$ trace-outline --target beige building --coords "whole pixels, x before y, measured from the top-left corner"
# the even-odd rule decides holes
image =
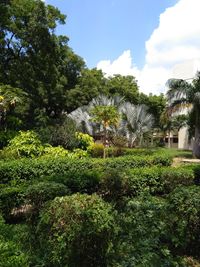
[[[175,65],[172,71],[172,73],[171,77],[177,79],[181,79],[185,80],[189,82],[192,82],[198,70],[199,72],[200,70],[200,59],[192,59],[194,60],[189,60],[184,62],[180,64]],[[182,127],[179,131],[178,133],[171,134],[170,138],[171,140],[172,147],[176,147],[180,149],[192,149],[192,145],[188,137],[188,128],[186,127]],[[187,109],[186,109],[182,111],[181,114],[187,114],[189,110]],[[174,144],[173,139],[177,140],[177,142],[175,142]],[[174,137],[175,135],[175,139]]]

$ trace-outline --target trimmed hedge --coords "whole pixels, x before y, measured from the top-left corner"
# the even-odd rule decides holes
[[[95,169],[99,170],[114,169],[123,170],[132,168],[149,166],[149,167],[154,165],[167,166],[171,165],[172,157],[165,155],[164,156],[158,155],[160,156],[154,155],[156,156],[127,156],[115,158],[99,159],[71,159],[62,157],[62,158],[49,159],[49,158],[26,159],[16,160],[9,162],[0,162],[0,183],[4,184],[13,181],[38,179],[46,176],[59,175],[63,175],[68,172],[82,172],[85,170],[90,170]]]
[[[184,185],[186,186],[194,184],[194,174],[192,168],[180,167],[176,168],[170,167],[160,167],[154,166],[156,167],[139,169],[130,170],[127,174],[129,178],[128,180],[128,187],[130,191],[129,194],[134,196],[140,194],[140,192],[148,191],[150,193],[154,195],[158,195],[167,194],[174,190],[177,186]]]

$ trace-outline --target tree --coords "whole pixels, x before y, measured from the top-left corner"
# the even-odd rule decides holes
[[[95,69],[95,68],[90,70],[86,68],[81,71],[81,75],[78,78],[76,86],[73,89],[68,91],[68,102],[67,107],[68,105],[67,111],[70,112],[82,106],[87,105],[88,105],[90,101],[96,97],[101,94],[105,94],[107,93],[105,85],[106,83],[106,79],[103,75],[102,71],[100,70]]]
[[[139,92],[137,83],[136,78],[130,75],[124,76],[117,74],[119,75],[114,75],[113,77],[109,77],[106,84],[108,93],[111,96],[117,95],[119,96],[123,96],[125,101],[128,101],[134,104],[138,104],[139,96]]]
[[[166,106],[166,99],[164,95],[162,94],[158,95],[154,95],[150,93],[148,96],[143,93],[141,93],[139,99],[139,104],[143,104],[147,106],[148,108],[148,112],[152,114],[154,117],[154,127],[159,128],[161,127],[160,122],[160,117]]]
[[[58,118],[68,107],[68,91],[75,87],[81,71],[85,64],[81,58],[75,54],[68,45],[68,38],[64,36],[55,36],[55,30],[58,23],[65,24],[65,16],[55,7],[46,4],[40,0],[12,0],[0,5],[6,11],[0,19],[1,28],[0,43],[0,82],[8,84],[14,87],[20,88],[28,94],[30,100],[29,111],[26,118],[26,123],[28,128],[41,125],[45,126],[49,119]],[[46,119],[41,119],[42,116]]]
[[[6,131],[9,126],[10,130],[12,128],[17,129],[17,128],[20,124],[20,114],[22,118],[22,114],[25,110],[28,104],[26,97],[26,95],[22,90],[18,88],[14,88],[8,85],[0,85],[0,130]]]
[[[191,109],[194,117],[195,133],[194,135],[193,154],[195,157],[200,158],[200,73],[197,73],[196,79],[194,80],[192,84],[191,84],[184,80],[180,79],[172,79],[167,82],[169,89],[167,93],[168,102],[172,112],[179,111],[184,109],[188,109],[188,107]]]
[[[132,147],[134,142],[136,141],[136,138],[141,146],[144,138],[144,134],[150,132],[153,126],[154,120],[153,115],[149,113],[148,114],[148,110],[147,106],[143,105],[133,105],[129,102],[125,102],[120,109],[121,113],[122,112],[123,116],[122,116],[125,122],[124,125],[124,129],[126,129],[126,134],[129,140],[129,147]]]

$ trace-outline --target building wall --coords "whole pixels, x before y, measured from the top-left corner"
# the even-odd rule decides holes
[[[200,59],[192,59],[194,60],[190,60],[183,62],[180,64],[175,65],[172,71],[171,77],[176,79],[180,79],[187,80],[187,82],[192,82],[193,78],[194,79],[197,72],[198,71],[200,71]],[[192,145],[189,142],[188,129],[187,127],[183,127],[179,130],[178,137],[178,148],[181,149],[192,149]],[[190,110],[186,109],[179,114],[187,114],[189,111]]]

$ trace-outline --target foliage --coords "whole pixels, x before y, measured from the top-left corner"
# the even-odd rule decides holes
[[[166,106],[166,97],[162,94],[158,95],[154,95],[150,93],[149,96],[148,96],[143,93],[140,94],[139,104],[143,104],[147,106],[148,108],[148,112],[153,115],[154,119],[154,127],[159,128],[161,127],[160,122],[160,117]]]
[[[123,211],[119,216],[119,220],[121,228],[118,248],[119,250],[118,254],[120,266],[153,266],[157,267],[162,266],[183,266],[179,260],[174,257],[164,240],[167,234],[166,226],[163,222],[165,215],[166,209],[165,202],[157,198],[152,197],[145,195],[138,198],[132,199],[128,201],[126,206]]]
[[[38,212],[43,206],[46,201],[54,199],[55,197],[67,195],[70,193],[69,189],[64,185],[60,183],[50,182],[39,182],[39,183],[31,185],[25,190],[24,194],[25,202],[28,204],[32,205],[32,209],[34,212]]]
[[[60,146],[54,147],[53,147],[49,145],[50,146],[45,146],[43,153],[44,153],[43,156],[48,157],[55,157],[53,158],[62,157],[66,157],[68,154],[69,156],[69,154],[68,150],[67,150]]]
[[[76,132],[76,137],[78,141],[78,147],[83,150],[87,150],[88,148],[94,144],[93,136],[92,138],[90,135],[79,132]]]
[[[200,255],[199,250],[200,240],[199,242],[200,220],[200,188],[197,186],[193,186],[187,187],[178,188],[171,193],[169,197],[168,216],[169,230],[170,236],[172,239],[173,248],[174,252],[179,254],[184,255],[184,254],[199,257]]]
[[[130,75],[124,76],[117,74],[119,75],[114,75],[113,77],[109,77],[106,82],[106,85],[109,95],[113,96],[114,95],[124,96],[125,101],[128,101],[134,104],[138,104],[139,92],[137,83],[136,78]]]
[[[135,141],[138,141],[139,145],[141,146],[143,142],[144,138],[144,134],[150,132],[153,126],[154,121],[153,117],[149,112],[148,114],[147,108],[145,105],[141,105],[135,106],[128,102],[127,102],[122,105],[120,109],[123,116],[125,123],[124,121],[123,127],[126,135],[129,141],[129,147],[133,146]]]
[[[0,195],[0,210],[5,219],[8,220],[12,217],[12,215],[11,213],[14,208],[17,208],[21,206],[24,202],[24,197],[23,190],[24,190],[23,186],[8,186],[10,187],[1,188]]]
[[[80,159],[71,159],[67,156],[68,157],[48,158],[36,158],[31,160],[27,159],[15,160],[6,162],[0,161],[0,171],[1,183],[9,183],[12,181],[16,181],[20,180],[25,181],[33,179],[38,179],[45,176],[49,176],[57,174],[60,175],[65,174],[68,170],[73,171],[75,170],[81,173],[85,170],[98,169],[105,170],[111,168],[122,170],[125,170],[131,168],[150,166],[156,165],[163,166],[167,166],[171,165],[172,161],[172,157],[168,155],[155,155],[149,156],[127,156],[114,158],[100,159],[86,159],[88,158]]]
[[[18,240],[15,240],[14,235],[15,234],[12,228],[12,226],[5,224],[5,223],[1,215],[0,217],[0,256],[1,254],[0,261],[0,266],[7,267],[11,267],[16,266],[14,267],[19,267],[24,266],[22,267],[27,267],[29,266],[28,257],[22,250]]]
[[[72,150],[78,146],[76,135],[77,128],[73,120],[67,117],[58,122],[54,122],[56,123],[45,128],[41,128],[37,130],[40,137],[43,143],[48,143],[53,146],[62,146],[63,148]]]
[[[77,192],[90,194],[94,193],[98,190],[100,183],[102,174],[100,170],[96,169],[87,170],[83,169],[81,172],[74,169],[66,171],[63,175],[55,174],[51,175],[53,176],[47,177],[46,176],[45,180],[63,184],[68,188],[69,188],[72,193],[77,193]]]
[[[72,107],[68,107],[68,91],[73,88],[77,83],[79,75],[85,64],[81,58],[75,54],[67,44],[68,38],[64,36],[56,36],[55,31],[57,24],[65,24],[65,16],[55,7],[48,5],[41,1],[29,0],[6,1],[1,7],[7,10],[0,19],[2,33],[0,39],[1,48],[0,53],[0,82],[15,87],[20,88],[28,94],[29,102],[29,106],[25,120],[26,127],[41,126],[46,126],[52,118],[61,117],[63,110],[71,110]]]
[[[16,151],[16,152],[19,157],[29,157],[40,156],[43,152],[43,148],[42,144],[37,135],[34,131],[25,131],[27,132],[20,131],[18,135],[13,138],[9,143],[8,147],[6,149],[12,152]]]
[[[107,266],[109,253],[112,246],[112,242],[115,236],[116,228],[113,216],[113,212],[111,206],[103,201],[101,198],[95,195],[86,195],[76,194],[74,195],[65,197],[57,198],[41,213],[41,218],[38,227],[37,233],[40,237],[40,247],[42,251],[46,251],[43,254],[44,263],[45,262],[54,266],[82,266]]]
[[[92,157],[97,158],[103,158],[104,150],[104,145],[101,143],[95,143],[91,145],[88,149],[88,153],[91,154]]]
[[[195,157],[200,157],[200,144],[199,146],[200,130],[199,126],[200,124],[200,118],[199,114],[200,108],[200,73],[197,73],[196,79],[193,81],[193,85],[184,80],[180,79],[170,79],[167,84],[169,89],[168,90],[167,95],[168,101],[170,105],[171,112],[179,111],[184,109],[189,113],[191,110],[194,123],[195,132],[194,133],[194,138],[193,153]]]

